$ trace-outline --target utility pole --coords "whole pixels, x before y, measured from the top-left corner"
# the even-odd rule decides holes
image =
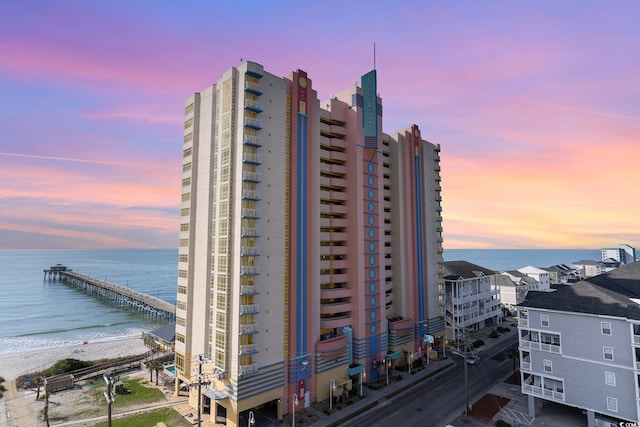
[[[464,364],[465,388],[465,403],[466,401],[465,410],[465,415],[468,415],[469,404],[468,389],[468,369],[467,365],[468,365],[467,361],[469,346],[468,339],[468,331],[466,327],[463,330],[463,336],[465,340]]]
[[[201,396],[202,374],[202,366],[204,362],[203,360],[203,356],[199,354],[199,360],[198,381],[198,408],[197,410],[198,414],[197,419],[197,423],[198,427],[201,427],[201,400],[202,400]]]
[[[113,393],[113,386],[114,382],[113,375],[111,371],[107,371],[103,376],[107,387],[107,389],[104,393],[105,398],[107,402],[108,408],[108,427],[112,427],[112,410],[111,406],[115,399]]]

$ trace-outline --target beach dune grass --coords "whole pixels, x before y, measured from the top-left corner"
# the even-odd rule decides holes
[[[192,425],[177,412],[171,408],[162,408],[130,416],[118,418],[112,418],[112,427],[152,427],[162,425],[169,427],[188,427]],[[108,427],[108,422],[104,421],[94,425],[94,427]]]

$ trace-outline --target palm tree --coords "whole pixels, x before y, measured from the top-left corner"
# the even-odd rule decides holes
[[[516,361],[519,360],[519,352],[518,350],[513,348],[509,348],[506,352],[506,357],[511,360],[513,360],[513,374],[515,377],[516,371]]]
[[[158,385],[158,374],[162,367],[162,366],[159,361],[155,360],[152,360],[147,363],[147,368],[149,369],[150,373],[150,382],[153,382],[153,373],[155,370],[156,374],[156,385]]]

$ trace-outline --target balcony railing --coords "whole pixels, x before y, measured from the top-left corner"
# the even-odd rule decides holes
[[[246,355],[258,353],[259,349],[258,344],[254,343],[255,344],[244,345],[240,345],[239,351],[239,355]]]
[[[263,111],[262,103],[253,100],[247,99],[246,101],[245,99],[245,104],[244,108],[249,110],[255,112],[259,113]]]
[[[521,360],[521,369],[528,371],[532,370],[531,369],[531,365],[530,361]]]
[[[243,305],[240,305],[240,314],[243,315],[255,314],[259,313],[259,305],[257,304],[247,304]]]
[[[241,230],[242,237],[260,237],[261,233],[261,232],[260,228],[250,227],[242,227]]]
[[[258,130],[262,129],[262,121],[258,119],[250,117],[245,117],[244,124],[244,126],[253,129]]]
[[[258,365],[256,364],[252,364],[248,365],[240,365],[238,374],[241,376],[257,373],[258,371]]]
[[[259,286],[257,285],[242,285],[240,288],[240,295],[254,295],[259,294]]]
[[[258,266],[241,266],[241,275],[259,275],[260,273],[260,267]]]
[[[250,246],[242,246],[241,249],[241,255],[244,256],[259,256],[261,253],[260,247]]]
[[[249,153],[245,152],[244,154],[243,152],[243,162],[258,165],[262,164],[262,156],[257,154]]]
[[[246,81],[245,84],[245,91],[246,91],[255,95],[261,95],[263,94],[263,90],[262,85]]]
[[[256,172],[247,171],[243,171],[243,180],[245,181],[254,182],[258,183],[262,181],[260,173]]]
[[[256,147],[261,147],[262,145],[262,139],[261,137],[253,136],[246,135],[244,138],[244,144],[249,145]]]
[[[254,334],[259,333],[259,325],[256,323],[252,324],[240,324],[239,330],[239,334],[242,335]]]
[[[241,210],[241,214],[243,218],[253,218],[255,219],[260,218],[260,210],[258,209],[244,208]]]
[[[261,192],[257,190],[252,190],[244,189],[242,193],[242,195],[243,199],[248,200],[260,200],[261,198]]]
[[[634,335],[633,337],[633,341],[634,345],[636,345],[640,346],[640,335]]]
[[[519,326],[528,326],[528,318],[518,318],[518,322]]]

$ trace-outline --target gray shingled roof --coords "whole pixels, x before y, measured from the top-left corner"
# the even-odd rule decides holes
[[[461,277],[465,279],[478,277],[482,275],[489,276],[499,274],[495,271],[466,261],[462,261],[447,261],[443,263],[445,271],[444,278],[448,280],[456,280]]]
[[[563,286],[554,292],[529,292],[524,302],[520,306],[553,310],[614,316],[640,320],[640,304],[633,302],[631,298],[640,299],[640,262],[630,263],[609,272],[568,285]]]

